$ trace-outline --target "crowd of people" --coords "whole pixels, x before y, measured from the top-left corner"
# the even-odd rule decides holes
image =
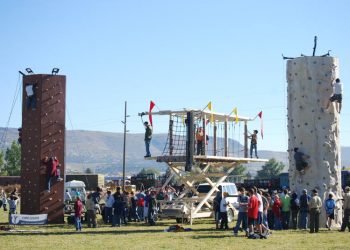
[[[309,230],[310,233],[318,233],[320,226],[320,213],[323,208],[327,216],[327,222],[325,226],[331,231],[332,223],[335,217],[336,203],[331,192],[323,202],[318,193],[317,189],[313,189],[310,196],[305,188],[300,195],[285,188],[280,194],[276,191],[271,193],[255,188],[250,188],[247,193],[243,187],[239,189],[240,193],[238,198],[239,206],[239,211],[236,225],[233,229],[234,236],[238,236],[239,230],[243,231],[248,238],[265,238],[270,234],[270,230],[285,230],[292,229]],[[350,229],[350,187],[346,187],[342,198],[344,211],[343,222],[340,231],[344,232],[346,228]],[[220,218],[216,217],[218,229],[218,221],[221,219],[225,221],[225,216]],[[222,194],[218,193],[215,199],[217,203],[218,197]]]
[[[121,227],[122,225],[126,225],[131,222],[144,222],[151,226],[155,225],[157,220],[156,215],[159,208],[158,200],[164,200],[171,201],[174,197],[176,190],[169,186],[162,190],[156,191],[149,190],[134,192],[121,191],[121,187],[117,187],[116,192],[113,193],[109,190],[103,193],[101,188],[97,187],[95,192],[88,193],[85,206],[78,195],[74,205],[76,228],[77,231],[81,231],[81,221],[85,211],[85,218],[88,228],[97,228],[97,214],[101,213],[102,215],[103,223],[110,225],[113,227]],[[101,203],[104,204],[103,209],[101,209]]]
[[[19,201],[19,196],[15,187],[12,192],[8,195],[7,194],[4,189],[1,189],[0,196],[0,210],[2,206],[2,208],[4,212],[7,212],[8,210],[8,218],[10,222],[11,216],[12,214],[16,214],[17,212],[17,208]]]

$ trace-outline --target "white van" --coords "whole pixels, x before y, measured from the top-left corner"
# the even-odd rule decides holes
[[[85,188],[86,186],[84,182],[83,181],[71,180],[73,181],[66,182],[65,185],[65,193],[67,189],[72,199],[72,201],[75,201],[77,195],[79,195],[81,199],[81,201],[85,202],[86,198],[86,192]]]
[[[209,183],[200,183],[196,188],[198,192],[198,196],[184,197],[180,196],[172,202],[167,202],[161,206],[161,211],[159,216],[163,218],[174,218],[179,223],[187,221],[188,222],[191,218],[205,218],[213,216],[213,211],[204,205],[196,214],[191,213],[199,203],[199,200],[205,196],[212,188]],[[233,219],[235,212],[239,205],[237,201],[238,199],[238,194],[236,186],[234,183],[225,182],[219,185],[219,189],[221,188],[223,192],[227,192],[228,196],[227,198],[231,205],[228,214],[228,220],[230,223]],[[214,192],[208,201],[208,203],[212,203],[216,195],[216,192]]]
[[[225,198],[229,201],[233,208],[229,209],[228,214],[228,220],[230,223],[233,219],[236,208],[238,211],[239,206],[238,199],[238,194],[239,196],[235,183],[227,182],[223,182],[217,187],[222,190],[222,193],[227,192],[229,197]],[[209,192],[212,188],[210,184],[208,183],[202,183],[198,185],[197,190],[199,192],[199,196],[203,196]],[[215,191],[213,195],[215,198],[216,193]]]

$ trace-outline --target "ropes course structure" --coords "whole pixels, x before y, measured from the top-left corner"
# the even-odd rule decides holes
[[[155,112],[144,112],[139,115],[164,115],[169,116],[169,126],[167,139],[162,154],[158,156],[144,158],[148,160],[154,160],[168,164],[171,173],[161,188],[165,188],[174,176],[176,175],[185,188],[184,192],[178,199],[182,206],[181,211],[173,208],[169,209],[172,214],[168,216],[165,209],[163,209],[162,217],[180,219],[185,217],[191,224],[193,219],[212,216],[212,197],[219,187],[227,178],[237,165],[252,162],[266,162],[269,160],[263,159],[256,159],[248,158],[248,122],[256,119],[249,118],[236,115],[230,115],[222,114],[206,110],[202,110],[184,109],[186,110],[175,111],[167,110]],[[199,183],[208,183],[211,187],[210,191],[203,197],[200,197],[195,186]],[[244,140],[243,145],[240,143],[241,135],[241,124],[245,125],[243,135]],[[186,196],[188,193],[192,194],[191,199]]]

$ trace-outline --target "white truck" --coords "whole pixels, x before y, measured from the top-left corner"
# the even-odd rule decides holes
[[[176,219],[177,223],[185,222],[189,222],[195,218],[205,218],[212,217],[213,213],[212,209],[207,206],[203,206],[198,210],[196,207],[207,193],[213,188],[209,183],[202,183],[197,186],[198,196],[186,197],[181,197],[181,195],[173,201],[169,202],[162,202],[161,209],[159,216],[161,218]],[[222,193],[227,192],[228,196],[227,198],[230,203],[230,207],[228,213],[228,220],[230,223],[233,219],[236,209],[238,209],[239,204],[237,200],[238,196],[236,185],[234,183],[224,182],[218,186],[222,188]],[[212,205],[216,192],[214,192],[212,196],[208,200],[208,204]]]

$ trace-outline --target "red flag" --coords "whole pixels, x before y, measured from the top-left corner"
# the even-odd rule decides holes
[[[261,137],[263,140],[263,120],[262,115],[263,115],[261,110],[258,114],[258,115],[261,120]]]
[[[149,114],[149,121],[152,127],[153,127],[152,115],[151,114],[152,110],[155,106],[155,104],[151,99],[150,103]]]

